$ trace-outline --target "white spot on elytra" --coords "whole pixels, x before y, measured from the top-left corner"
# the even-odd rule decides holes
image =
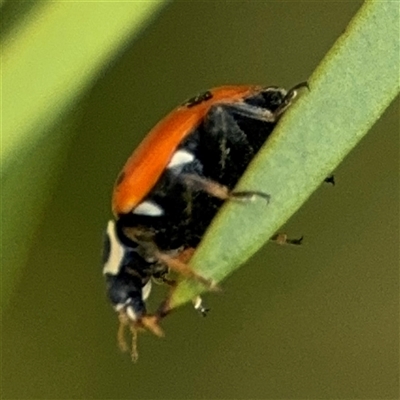
[[[160,206],[155,203],[151,201],[144,201],[134,208],[132,212],[135,214],[141,215],[152,216],[159,216],[163,215],[164,211],[163,210]]]
[[[195,159],[194,155],[189,152],[185,150],[177,150],[173,155],[167,167],[168,168],[175,168],[191,162]]]
[[[108,223],[106,232],[109,239],[110,245],[110,250],[109,254],[108,259],[105,263],[103,269],[103,274],[117,275],[119,273],[125,253],[125,247],[121,243],[116,234],[115,226],[115,222],[111,219]]]

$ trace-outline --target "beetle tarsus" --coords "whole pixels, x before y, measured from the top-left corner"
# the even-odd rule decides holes
[[[332,185],[333,186],[335,186],[335,177],[332,173],[332,175],[330,175],[326,178],[324,180],[325,183],[328,183]]]
[[[205,307],[203,303],[203,298],[202,300],[201,296],[197,296],[192,300],[195,310],[199,312],[200,312],[203,317],[206,317],[210,309]]]
[[[268,203],[271,197],[269,194],[259,191],[231,191],[228,187],[208,179],[192,174],[184,174],[182,177],[185,182],[193,188],[203,191],[217,198],[224,200],[229,200],[227,199],[242,201],[252,201],[259,197],[265,199]]]
[[[131,341],[131,349],[130,353],[132,362],[136,363],[139,357],[139,355],[137,347],[137,330],[134,326],[130,325],[130,331],[132,340]]]
[[[262,199],[266,200],[267,204],[270,202],[271,196],[268,194],[263,192],[257,191],[235,191],[230,193],[230,199],[234,200],[243,201],[253,201],[258,198],[262,198]]]
[[[288,238],[286,234],[282,233],[281,233],[274,235],[270,240],[280,245],[288,245],[286,244],[293,245],[301,245],[303,240],[303,236],[302,236],[299,238],[294,239]]]
[[[127,352],[129,351],[129,347],[126,340],[125,333],[126,328],[129,324],[128,318],[127,317],[125,313],[121,312],[118,314],[119,320],[119,325],[117,333],[117,340],[118,346],[122,352]]]
[[[298,90],[304,88],[310,89],[308,82],[305,81],[298,84],[293,87],[287,91],[287,93],[280,106],[276,109],[274,113],[277,119],[285,112],[292,103],[293,101],[297,96]]]

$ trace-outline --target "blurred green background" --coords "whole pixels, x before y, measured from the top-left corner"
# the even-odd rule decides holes
[[[202,319],[188,306],[180,309],[163,323],[167,336],[160,340],[146,333],[139,338],[140,359],[136,365],[118,351],[115,338],[118,320],[106,300],[100,260],[103,230],[110,215],[110,197],[114,179],[128,156],[150,128],[168,111],[198,91],[223,84],[251,83],[289,87],[307,79],[361,5],[361,1],[277,2],[255,2],[173,2],[156,15],[139,35],[132,39],[105,68],[83,98],[56,127],[55,132],[30,149],[30,156],[15,164],[11,174],[35,181],[34,171],[46,170],[52,186],[43,196],[47,201],[29,247],[29,254],[2,318],[2,397],[6,399],[53,399],[230,398],[331,399],[398,398],[399,385],[399,101],[392,105],[368,135],[335,172],[337,186],[323,185],[282,230],[294,237],[305,235],[305,245],[299,248],[268,245],[223,283],[223,294],[206,296],[211,310],[208,318]],[[46,150],[63,133],[70,138],[57,150],[58,158],[48,162]],[[21,187],[21,193],[30,193],[29,188]]]

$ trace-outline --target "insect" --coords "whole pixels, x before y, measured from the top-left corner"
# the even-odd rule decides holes
[[[123,331],[127,325],[135,339],[137,329],[146,328],[158,335],[163,335],[158,323],[169,311],[167,300],[154,315],[147,312],[146,301],[150,293],[152,281],[162,281],[172,286],[176,283],[167,275],[171,271],[201,282],[210,289],[216,288],[213,282],[197,274],[187,264],[212,220],[225,200],[246,201],[259,197],[269,200],[268,193],[250,191],[244,192],[234,191],[235,186],[250,162],[272,132],[279,119],[292,103],[300,88],[307,87],[307,83],[301,83],[287,91],[279,87],[245,86],[225,86],[206,91],[184,102],[158,123],[150,132],[130,157],[116,180],[112,201],[113,218],[108,223],[104,242],[103,261],[103,273],[106,280],[109,299],[119,315],[120,325],[118,339],[121,349],[127,350]],[[206,309],[198,297],[194,302],[195,308],[205,314]]]

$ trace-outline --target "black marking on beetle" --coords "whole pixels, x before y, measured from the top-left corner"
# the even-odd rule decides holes
[[[187,100],[183,105],[189,108],[193,107],[206,101],[211,99],[213,96],[211,92],[209,91],[205,91]]]

